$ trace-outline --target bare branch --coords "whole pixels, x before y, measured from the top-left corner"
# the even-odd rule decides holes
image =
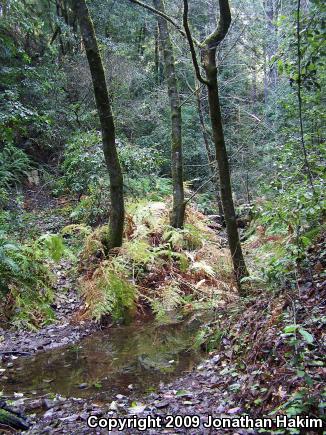
[[[164,13],[160,11],[155,8],[148,5],[139,0],[128,0],[132,3],[136,4],[153,13],[162,17],[167,21],[174,26],[183,37],[187,37],[186,32],[170,17]],[[199,41],[193,38],[193,42],[196,46],[200,47],[201,45]]]
[[[220,14],[219,22],[217,28],[207,37],[205,39],[201,44],[205,46],[210,49],[216,48],[226,35],[229,29],[231,22],[231,14],[228,0],[219,0],[219,4]]]
[[[187,0],[183,0],[184,5],[183,18],[183,24],[189,45],[193,63],[197,79],[202,83],[208,86],[208,82],[201,76],[200,69],[198,62],[193,39],[191,33],[188,22],[188,11],[189,9]]]
[[[162,17],[176,28],[180,34],[184,37],[186,37],[186,34],[184,30],[170,17],[164,13],[158,10],[151,6],[146,4],[141,1],[137,0],[128,0],[132,3],[136,4],[153,13]]]
[[[196,191],[187,199],[186,199],[184,204],[186,204],[192,200],[198,193],[202,188],[206,186],[209,182],[213,180],[215,176],[215,174],[214,174],[203,183],[202,183]]]

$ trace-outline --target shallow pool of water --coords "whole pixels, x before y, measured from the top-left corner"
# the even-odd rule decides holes
[[[156,390],[160,382],[168,382],[185,372],[190,371],[198,364],[203,357],[202,353],[193,348],[193,337],[201,326],[201,321],[188,321],[172,325],[158,325],[153,321],[112,328],[102,332],[98,332],[84,339],[77,344],[54,350],[38,353],[32,357],[16,359],[12,367],[7,369],[5,375],[1,380],[3,394],[10,397],[17,393],[23,393],[25,397],[38,396],[48,393],[59,394],[68,397],[79,397],[96,399],[100,401],[106,401],[111,399],[117,394],[144,393]]]

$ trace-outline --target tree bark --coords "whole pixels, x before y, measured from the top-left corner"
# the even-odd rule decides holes
[[[224,215],[227,231],[229,246],[233,263],[234,270],[239,289],[241,289],[240,280],[248,275],[243,255],[238,232],[235,209],[233,201],[231,183],[229,165],[225,142],[222,120],[219,97],[216,62],[216,48],[206,50],[204,68],[205,66],[206,76],[209,82],[208,89],[208,97],[213,137],[218,165],[219,169],[221,198],[223,207]]]
[[[213,139],[215,145],[216,159],[218,163],[220,183],[221,198],[228,237],[228,241],[232,259],[234,272],[240,294],[244,295],[244,289],[241,285],[241,279],[249,275],[248,274],[243,255],[238,231],[232,191],[229,164],[225,141],[219,97],[216,60],[216,51],[217,47],[227,34],[231,21],[231,14],[228,0],[219,0],[220,17],[218,25],[214,31],[201,43],[203,64],[207,78],[202,77],[198,63],[193,40],[188,23],[188,1],[184,0],[184,12],[183,21],[189,44],[193,62],[198,80],[207,86],[209,107]]]
[[[93,24],[87,7],[86,0],[73,0],[72,4],[78,19],[79,24],[92,78],[96,103],[101,126],[102,136],[103,150],[110,180],[110,189],[111,205],[109,225],[110,232],[107,247],[108,250],[114,247],[118,247],[122,245],[124,220],[123,178],[116,146],[114,121],[106,81],[104,69]]]
[[[170,220],[171,227],[179,228],[183,228],[185,215],[185,206],[183,180],[183,168],[182,145],[182,122],[180,101],[177,81],[175,69],[175,62],[172,44],[170,37],[167,21],[161,16],[157,16],[160,36],[160,41],[162,45],[166,79],[167,79],[168,91],[170,103],[171,117],[171,163],[173,187],[173,205]],[[165,14],[165,9],[163,0],[153,0],[154,6],[157,10]]]
[[[219,181],[217,164],[215,155],[211,148],[211,140],[206,128],[201,100],[201,89],[200,85],[197,86],[195,78],[195,93],[197,104],[198,115],[201,127],[204,143],[206,151],[207,158],[209,165],[209,171],[212,178],[215,189],[216,200],[220,217],[221,219],[221,223],[224,224],[224,216],[222,204],[221,200],[220,195]]]

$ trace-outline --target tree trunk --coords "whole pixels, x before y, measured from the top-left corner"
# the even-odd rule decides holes
[[[268,97],[272,90],[274,90],[277,84],[278,78],[278,74],[277,67],[275,63],[271,64],[273,56],[277,53],[278,47],[278,34],[277,36],[278,29],[275,22],[277,20],[279,11],[279,2],[276,0],[264,0],[264,6],[266,14],[266,57],[267,67],[265,72],[267,75],[265,78],[266,82],[265,84],[267,87],[265,91]]]
[[[197,86],[195,78],[195,95],[196,97],[198,114],[202,132],[205,147],[208,161],[209,165],[209,171],[210,175],[213,179],[213,183],[214,185],[217,204],[222,225],[224,222],[224,216],[222,204],[220,196],[219,182],[218,171],[217,165],[216,158],[211,148],[210,142],[210,138],[206,128],[201,100],[201,89],[200,85]]]
[[[155,74],[157,85],[161,85],[162,81],[163,83],[164,77],[163,66],[161,60],[162,55],[161,54],[161,45],[159,42],[159,27],[157,23],[157,26],[155,30]]]
[[[216,56],[216,48],[206,49],[204,55],[204,66],[208,83],[208,98],[210,115],[213,137],[216,153],[216,157],[218,164],[220,180],[220,189],[225,221],[226,225],[229,245],[236,279],[239,289],[241,289],[240,280],[248,275],[243,255],[239,237],[233,200],[228,159],[225,142],[220,106],[217,77]]]
[[[94,27],[87,7],[86,0],[73,0],[73,6],[80,26],[83,42],[86,52],[92,78],[96,103],[102,131],[102,136],[103,150],[110,180],[110,186],[111,208],[109,225],[110,231],[109,239],[107,243],[107,249],[122,246],[124,219],[123,178],[116,147],[115,134],[115,128],[107,86],[106,82],[104,69],[96,37]]]
[[[225,142],[220,105],[218,88],[216,58],[216,48],[225,37],[228,31],[231,21],[231,14],[228,0],[219,0],[220,17],[219,22],[216,28],[200,45],[202,52],[203,65],[205,70],[206,76],[205,80],[201,75],[200,68],[198,62],[193,39],[190,30],[188,22],[188,0],[183,0],[184,4],[183,22],[189,45],[197,79],[207,86],[209,107],[212,131],[219,171],[221,197],[228,238],[229,246],[233,264],[234,273],[240,294],[244,294],[244,289],[241,285],[241,279],[248,275],[243,255],[239,237],[233,200],[230,175],[229,165]]]
[[[171,111],[171,137],[172,141],[171,148],[171,162],[172,170],[173,192],[173,205],[170,220],[171,227],[182,228],[184,224],[185,212],[185,206],[183,182],[183,168],[182,145],[182,123],[180,101],[177,81],[175,69],[175,63],[172,45],[166,20],[158,15],[158,22],[160,35],[160,39],[163,49],[163,54]],[[164,2],[161,0],[153,0],[154,7],[165,14]]]

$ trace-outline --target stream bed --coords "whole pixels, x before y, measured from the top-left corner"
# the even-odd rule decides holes
[[[9,363],[1,365],[5,370],[0,379],[1,389],[5,397],[10,398],[19,397],[22,393],[25,398],[39,397],[48,394],[59,394],[66,397],[90,398],[103,403],[113,399],[118,394],[129,395],[138,394],[144,394],[156,391],[161,382],[166,383],[191,370],[202,360],[205,354],[194,348],[194,337],[202,326],[204,320],[197,318],[181,322],[162,326],[152,320],[140,323],[136,322],[128,326],[119,326],[94,333],[76,344],[38,353],[30,357],[15,359]]]

